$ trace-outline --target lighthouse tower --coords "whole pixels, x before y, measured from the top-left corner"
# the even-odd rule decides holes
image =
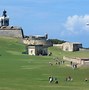
[[[14,37],[19,38],[23,38],[24,36],[23,29],[21,27],[15,26],[9,26],[9,17],[7,16],[7,12],[8,11],[4,10],[2,16],[0,18],[0,36],[11,37],[12,37],[16,38]]]
[[[0,18],[0,23],[1,25],[0,26],[9,26],[9,16],[8,18],[6,13],[8,12],[4,10],[2,16]]]

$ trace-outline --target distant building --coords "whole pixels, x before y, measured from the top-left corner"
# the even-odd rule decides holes
[[[27,53],[30,55],[48,55],[48,47],[52,45],[52,43],[47,41],[48,35],[47,34],[44,36],[39,35],[31,36],[27,37],[29,38],[24,38],[23,43],[27,45],[26,50],[27,48]]]
[[[43,45],[28,45],[28,46],[27,50],[29,55],[44,55],[42,56],[47,55],[48,55],[48,47]]]
[[[23,29],[21,27],[15,26],[9,26],[9,17],[7,15],[7,11],[4,10],[2,16],[0,18],[0,36],[10,37],[14,37],[23,38],[24,37],[23,33]]]
[[[43,36],[39,35],[37,35],[29,36],[23,39],[23,43],[27,45],[39,45],[52,46],[52,43],[48,41],[47,42],[48,36],[48,34],[47,34]]]
[[[65,42],[67,43],[63,43],[62,46],[63,51],[79,51],[79,48],[82,48],[82,44],[77,42]]]

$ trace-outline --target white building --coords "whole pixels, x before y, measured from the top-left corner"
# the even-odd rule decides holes
[[[37,35],[27,37],[29,38],[24,38],[23,43],[27,45],[27,49],[26,47],[27,50],[27,53],[30,55],[48,55],[48,47],[52,45],[52,43],[48,41],[47,42],[48,35],[46,34],[45,36]]]
[[[82,48],[82,44],[77,42],[66,42],[62,44],[63,46],[62,45],[63,51],[79,51],[79,48]]]
[[[27,50],[28,55],[48,55],[48,47],[41,45],[28,45]]]

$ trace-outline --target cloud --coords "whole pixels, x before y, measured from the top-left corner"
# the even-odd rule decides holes
[[[69,16],[64,24],[64,29],[66,30],[61,33],[63,34],[68,33],[70,36],[71,34],[78,35],[84,33],[85,33],[89,32],[89,15],[80,16],[76,15],[72,16]]]

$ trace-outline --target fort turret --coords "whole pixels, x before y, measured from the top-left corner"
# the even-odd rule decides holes
[[[21,27],[15,26],[9,26],[9,18],[7,14],[7,12],[8,11],[4,10],[2,16],[0,18],[0,36],[10,37],[23,38],[24,36],[23,29]]]
[[[1,25],[0,26],[9,26],[9,17],[7,16],[7,12],[8,11],[4,10],[2,16],[0,18],[0,23]]]

